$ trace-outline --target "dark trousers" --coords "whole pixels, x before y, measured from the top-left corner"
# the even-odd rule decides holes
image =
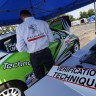
[[[44,67],[45,66],[48,71],[50,70],[55,63],[54,62],[51,52],[49,48],[46,48],[44,49],[34,53],[30,53],[30,59],[33,69],[33,70],[35,74],[36,78],[40,79],[45,76],[45,72]]]

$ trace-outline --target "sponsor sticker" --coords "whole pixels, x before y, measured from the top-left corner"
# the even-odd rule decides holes
[[[71,42],[69,38],[68,40],[65,40],[65,45],[68,47],[69,46]]]
[[[9,69],[16,68],[20,67],[29,66],[31,65],[29,61],[26,61],[22,62],[10,63],[5,62],[4,65],[4,70]]]
[[[27,85],[28,85],[36,79],[35,75],[33,74],[35,73],[31,73],[29,74],[25,77],[25,81]]]

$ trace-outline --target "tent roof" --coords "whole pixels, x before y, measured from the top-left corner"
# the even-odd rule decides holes
[[[93,15],[89,17],[88,20],[89,22],[90,20],[90,22],[95,20],[95,15]]]
[[[17,24],[21,23],[21,20],[19,18],[19,14],[21,10],[26,9],[30,11],[36,18],[47,20],[54,17],[67,12],[71,11],[84,6],[89,4],[95,1],[93,0],[0,0],[0,26],[10,25]]]

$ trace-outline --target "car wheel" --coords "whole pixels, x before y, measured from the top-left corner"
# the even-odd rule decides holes
[[[73,53],[77,52],[80,48],[80,46],[78,42],[75,42],[73,48]]]
[[[14,84],[14,86],[11,86],[11,85],[7,83],[8,84],[4,84],[1,88],[0,86],[1,91],[0,92],[0,96],[25,96],[24,91],[22,88],[21,86],[20,88],[21,85],[18,86]]]

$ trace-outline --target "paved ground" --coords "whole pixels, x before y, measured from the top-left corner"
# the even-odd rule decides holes
[[[92,40],[95,38],[96,38],[95,31],[95,23],[91,23],[89,24],[84,24],[72,27],[71,30],[71,32],[78,36],[80,40],[80,42],[81,48],[87,44]]]

